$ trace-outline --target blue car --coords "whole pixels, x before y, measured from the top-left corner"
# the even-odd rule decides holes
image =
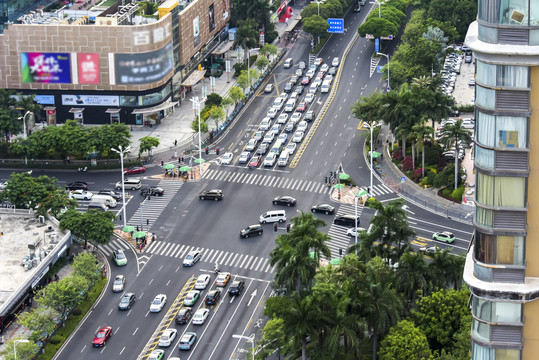
[[[182,337],[179,344],[179,350],[191,350],[192,347],[196,341],[197,335],[196,333],[192,332],[186,332]]]

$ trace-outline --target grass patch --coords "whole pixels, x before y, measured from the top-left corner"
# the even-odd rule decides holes
[[[87,298],[84,300],[77,306],[81,311],[79,315],[70,314],[65,322],[65,326],[58,329],[55,335],[61,339],[60,343],[55,344],[48,342],[44,349],[44,352],[39,354],[36,360],[48,360],[52,359],[63,344],[75,329],[93,305],[101,293],[107,282],[107,277],[98,281],[90,291]]]

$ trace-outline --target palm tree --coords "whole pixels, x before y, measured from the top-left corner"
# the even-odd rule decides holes
[[[425,175],[425,142],[432,140],[432,128],[428,126],[427,127],[424,122],[415,125],[411,128],[418,141],[417,144],[421,146],[422,154],[422,177],[426,176]]]
[[[307,337],[314,333],[319,326],[322,319],[321,313],[318,308],[314,306],[312,298],[309,296],[304,297],[298,293],[294,293],[291,299],[290,307],[287,311],[286,321],[288,334],[291,336],[295,343],[301,345],[302,360],[307,360]]]
[[[322,254],[327,257],[331,257],[331,250],[325,243],[330,240],[330,236],[318,230],[320,228],[326,226],[326,222],[318,218],[310,212],[301,211],[299,215],[290,219],[293,225],[289,234],[292,238],[292,241],[300,247],[302,252],[308,252],[313,251],[315,254],[315,258],[319,259]]]
[[[427,264],[422,253],[417,253],[413,252],[411,253],[404,253],[399,260],[399,266],[396,272],[396,280],[395,285],[398,291],[404,293],[409,301],[410,307],[415,307],[416,297],[417,290],[426,291],[428,286],[427,277],[428,269]]]
[[[391,91],[387,93],[384,100],[384,104],[380,109],[385,122],[389,123],[391,131],[395,133],[399,127],[401,133],[402,141],[403,156],[406,156],[406,139],[411,128],[417,120],[416,104],[417,100],[415,95],[411,90],[407,83],[404,83],[398,91]]]
[[[458,119],[454,124],[448,123],[445,125],[441,131],[441,136],[439,141],[444,145],[446,149],[450,149],[454,144],[455,148],[455,189],[459,188],[458,187],[458,173],[459,169],[458,165],[459,149],[461,142],[466,148],[471,144],[473,140],[470,132],[462,127],[462,120]]]
[[[462,282],[462,274],[464,267],[465,258],[462,256],[456,256],[451,253],[451,248],[446,248],[444,249],[437,249],[437,251],[431,254],[432,261],[428,265],[428,275],[431,291],[436,291],[445,288],[453,287],[455,289],[460,289]]]
[[[248,18],[245,20],[239,20],[239,28],[237,29],[236,38],[234,42],[234,46],[241,46],[244,51],[245,59],[248,55],[248,49],[256,47],[258,43],[258,27],[256,22],[252,18]]]

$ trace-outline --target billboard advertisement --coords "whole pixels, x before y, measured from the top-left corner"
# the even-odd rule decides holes
[[[79,53],[77,60],[79,84],[100,84],[100,79],[99,56],[97,53]]]
[[[21,52],[21,74],[23,83],[71,83],[70,61],[70,57],[69,53],[52,53],[30,52]]]
[[[199,17],[197,16],[193,21],[193,27],[194,45],[195,47],[199,45],[200,41],[200,36],[199,21]]]
[[[77,106],[115,106],[119,106],[119,96],[95,95],[62,95],[62,105]]]
[[[209,12],[209,31],[211,32],[213,31],[215,27],[214,16],[214,4],[211,4],[209,7],[208,14]]]
[[[160,49],[151,52],[131,54],[115,54],[115,70],[116,84],[122,85],[145,84],[161,80],[167,76],[173,69],[172,43],[169,43],[168,45]]]

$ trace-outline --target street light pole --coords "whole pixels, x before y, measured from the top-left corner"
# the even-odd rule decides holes
[[[379,52],[377,52],[377,56],[378,55],[386,57],[387,61],[388,69],[388,83],[387,90],[390,91],[390,59],[389,55]]]
[[[318,6],[318,17],[320,14],[320,4],[324,3],[326,1],[324,0],[318,1],[315,0],[311,2],[315,2]],[[318,45],[320,42],[320,35],[318,35]]]
[[[371,122],[370,124],[366,123],[363,125],[370,129],[370,152],[369,150],[370,156],[370,181],[369,196],[372,197],[373,191],[373,154],[374,150],[373,141],[373,132],[374,128],[382,125],[381,123],[379,124],[378,125],[376,121]]]
[[[26,123],[26,117],[30,114],[34,115],[32,114],[34,113],[30,111],[26,111],[26,112],[23,116],[18,118],[18,120],[23,120],[23,131],[24,137],[22,138],[26,139],[27,138]]]
[[[249,337],[241,335],[237,335],[233,334],[232,337],[234,338],[247,340],[247,341],[251,342],[252,346],[252,360],[256,359],[255,358],[254,345],[255,338],[255,334],[254,333]]]
[[[126,223],[126,210],[125,197],[124,170],[123,159],[126,153],[130,152],[131,148],[132,147],[128,146],[124,150],[120,144],[117,149],[113,148],[110,149],[113,151],[119,154],[120,154],[121,165],[121,169],[122,191],[122,204],[123,220],[123,224],[124,228],[127,224]]]
[[[199,148],[199,156],[200,176],[201,176],[203,172],[202,169],[202,160],[201,153],[202,155],[201,142],[201,126],[200,109],[201,105],[198,97],[194,97],[194,99],[190,99],[193,103],[193,107],[196,111],[197,112],[198,124],[198,128]]]
[[[355,197],[354,195],[355,211],[355,250],[355,254],[357,257],[357,251],[358,233],[358,226],[357,222],[358,212],[358,193],[356,193]]]
[[[14,360],[18,359],[17,358],[16,351],[16,344],[19,343],[29,343],[29,340],[21,339],[16,339],[18,340],[14,340]]]
[[[248,77],[249,87],[251,87],[250,74],[250,55],[251,51],[257,51],[261,49],[259,48],[251,48],[253,49],[248,49],[248,67],[247,71],[248,73]]]

